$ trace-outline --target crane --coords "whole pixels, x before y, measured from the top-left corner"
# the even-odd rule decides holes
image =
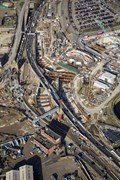
[[[59,110],[58,117],[58,121],[61,122],[62,118],[62,103],[63,103],[62,99],[60,99],[59,104]]]
[[[59,86],[58,87],[60,96],[59,105],[59,110],[58,117],[58,121],[61,122],[62,118],[62,106],[63,102],[61,96],[61,92],[62,82],[60,78],[58,78],[58,82]]]

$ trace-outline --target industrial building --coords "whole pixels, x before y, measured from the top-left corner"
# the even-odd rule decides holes
[[[18,169],[20,170],[12,170],[8,172],[6,172],[6,180],[34,180],[33,175],[33,166],[27,165],[23,165],[25,166],[22,166]]]
[[[111,60],[111,61],[107,63],[104,67],[104,71],[105,70],[112,73],[113,74],[117,75],[118,78],[120,75],[120,61],[118,60]]]
[[[49,155],[53,153],[53,152],[56,148],[56,146],[51,142],[45,138],[41,136],[40,136],[38,133],[36,137],[32,139],[32,143],[38,146],[45,154]]]
[[[36,133],[36,136],[32,138],[32,143],[37,145],[45,154],[49,155],[53,153],[53,152],[58,146],[61,142],[61,136],[56,133],[47,126],[43,128],[39,131],[41,132]]]
[[[108,72],[104,72],[100,77],[99,75],[99,79],[109,83],[112,84],[114,84],[116,80],[116,75],[112,74]]]
[[[45,137],[54,144],[56,145],[61,143],[61,137],[49,128],[47,127],[43,128],[41,130],[41,134],[44,138]]]
[[[97,88],[105,90],[109,89],[109,87],[105,84],[101,82],[97,81],[94,82],[94,87]]]

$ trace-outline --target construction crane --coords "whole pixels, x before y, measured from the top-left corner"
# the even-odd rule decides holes
[[[62,82],[60,78],[58,78],[58,88],[60,97],[59,104],[59,108],[58,117],[58,121],[61,122],[62,118],[62,106],[63,102],[61,96],[62,98],[61,92]]]
[[[61,122],[62,118],[62,103],[63,103],[62,99],[60,99],[59,104],[59,110],[58,117],[58,121]]]

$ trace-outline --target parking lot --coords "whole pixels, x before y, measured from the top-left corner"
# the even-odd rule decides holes
[[[106,28],[110,27],[116,24],[116,22],[118,15],[116,11],[106,3],[94,0],[88,0],[82,1],[84,0],[79,0],[71,1],[73,0],[68,0],[68,14],[70,23],[75,30],[79,30],[79,32],[86,31],[97,30],[101,28],[102,26]]]

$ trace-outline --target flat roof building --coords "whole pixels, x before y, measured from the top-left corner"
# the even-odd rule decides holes
[[[52,154],[56,147],[55,145],[46,138],[41,136],[40,136],[38,133],[36,137],[32,139],[32,143],[37,145],[43,152],[49,155]]]
[[[6,180],[20,180],[19,175],[19,171],[17,170],[12,170],[7,172],[6,173]]]
[[[106,90],[107,89],[109,89],[109,87],[105,84],[101,82],[97,81],[94,82],[94,87]]]
[[[108,72],[104,72],[100,77],[99,75],[99,79],[100,79],[111,84],[114,84],[116,79],[116,75],[112,74]]]
[[[20,172],[20,180],[33,180],[33,166],[27,165],[23,165],[25,166],[22,166],[19,168]]]
[[[56,145],[61,143],[61,137],[52,130],[46,126],[46,127],[41,129],[41,135],[45,137],[54,144]]]
[[[6,172],[6,180],[34,180],[33,175],[33,166],[27,165],[23,165],[25,166],[22,166],[18,169],[20,170],[13,170]]]

